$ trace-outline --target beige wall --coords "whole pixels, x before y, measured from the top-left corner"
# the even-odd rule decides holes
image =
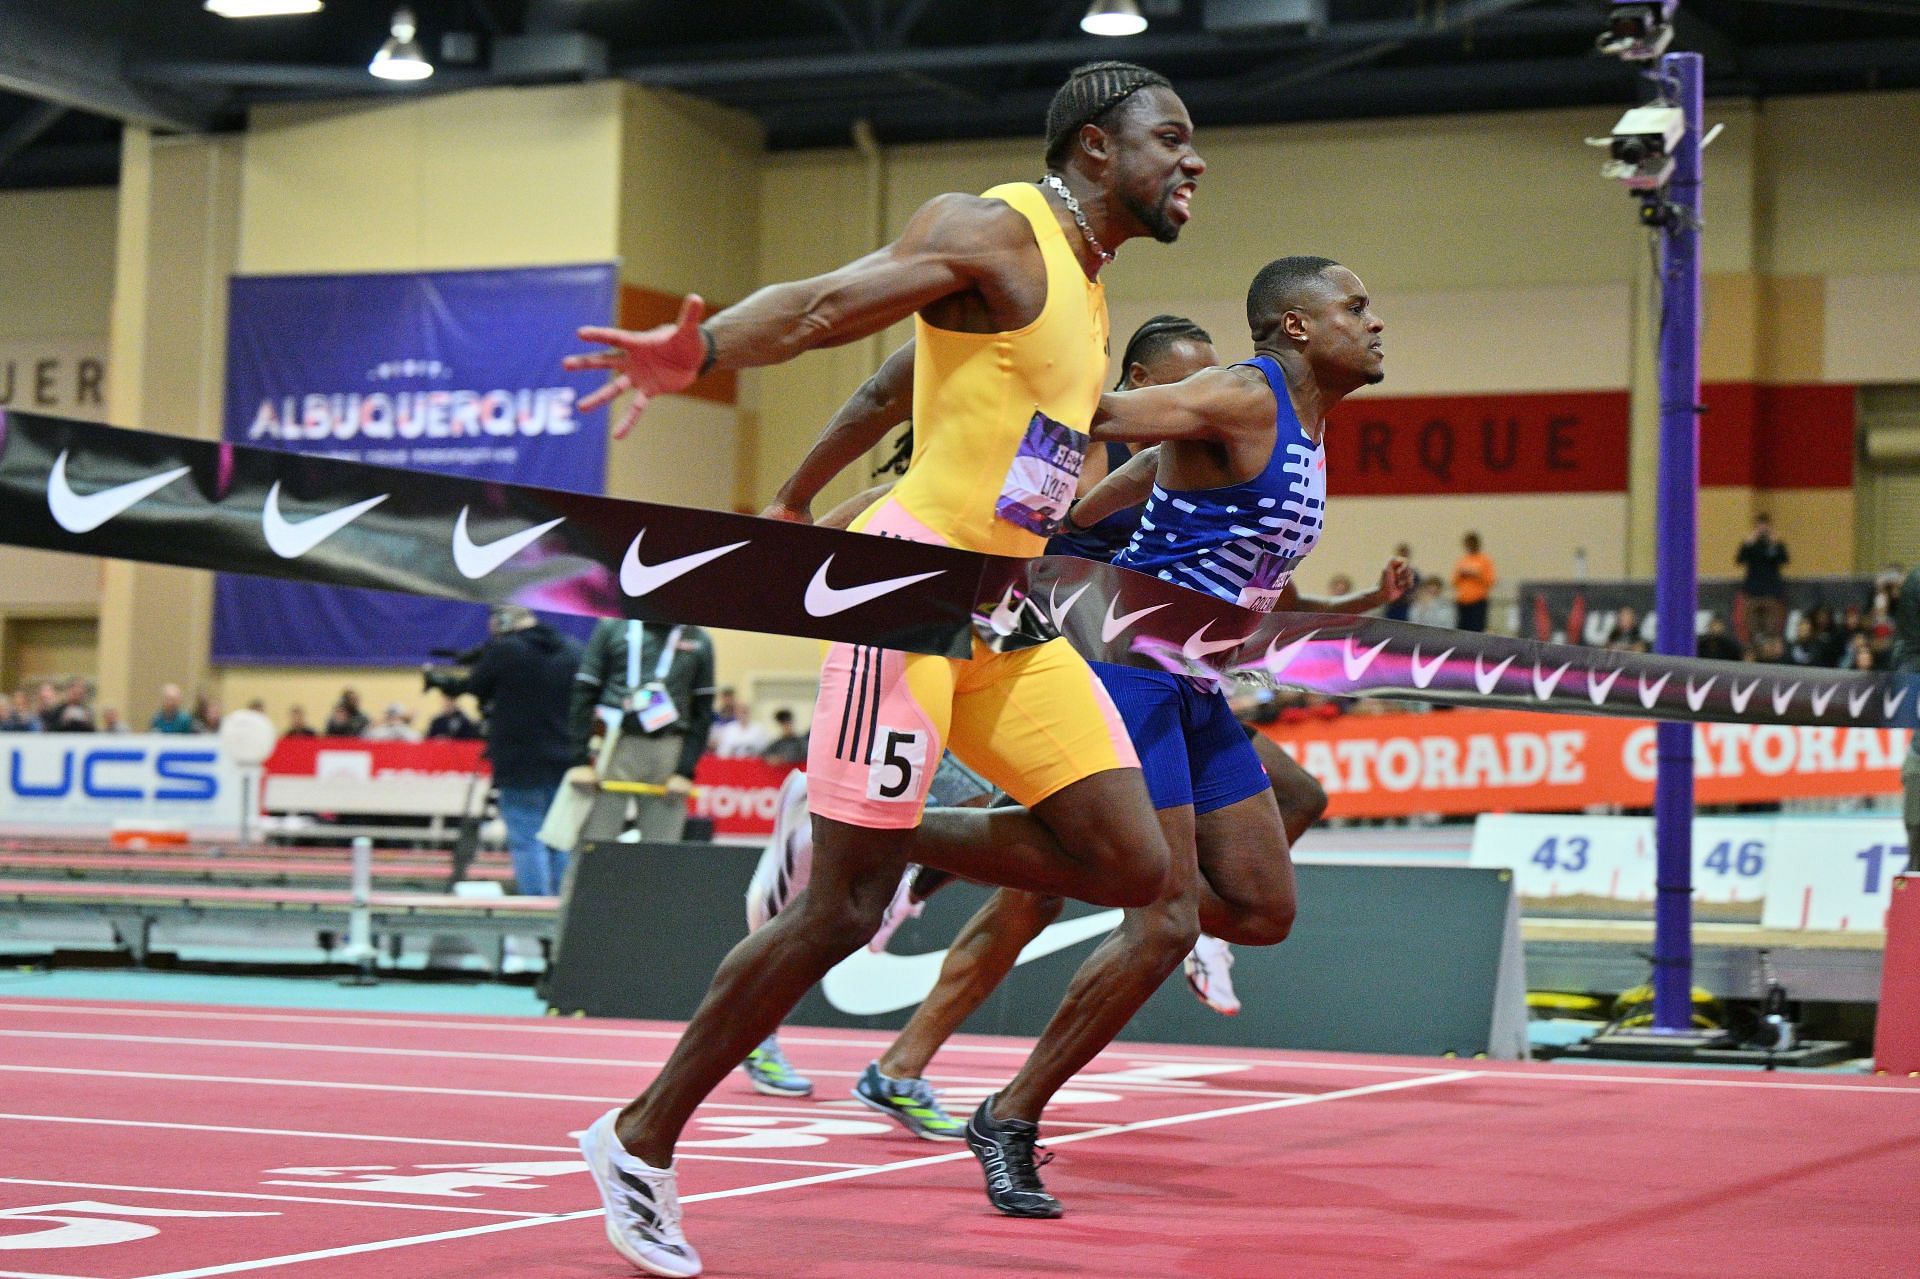
[[[118,253],[114,419],[181,433],[213,434],[219,417],[226,273],[464,268],[620,258],[627,282],[733,301],[763,282],[819,272],[875,247],[932,194],[1033,176],[1038,158],[1030,141],[760,155],[751,124],[703,104],[614,83],[259,110],[241,139],[156,141],[137,135],[121,192],[0,193],[0,336],[103,333]],[[1369,576],[1392,541],[1412,539],[1428,567],[1445,565],[1460,529],[1479,527],[1508,577],[1566,572],[1579,545],[1596,575],[1643,563],[1650,527],[1650,294],[1642,279],[1647,250],[1627,196],[1597,177],[1599,154],[1579,141],[1605,132],[1618,112],[1598,109],[1204,131],[1199,218],[1176,247],[1131,244],[1107,277],[1119,335],[1155,309],[1194,313],[1233,352],[1241,342],[1240,294],[1253,267],[1280,252],[1326,252],[1358,267],[1388,319],[1390,394],[1629,387],[1635,392],[1633,492],[1571,500],[1449,497],[1346,499],[1310,576]],[[1708,377],[1920,383],[1920,147],[1920,92],[1709,104],[1728,127],[1707,155]],[[674,397],[610,455],[612,492],[708,506],[759,506],[790,470],[828,416],[901,334],[743,375],[738,408]],[[126,620],[102,626],[103,670],[133,692],[204,663],[204,578],[114,569],[122,619],[174,612],[195,617],[144,643]],[[1759,502],[1776,512],[1803,568],[1846,567],[1852,495],[1736,489],[1703,494],[1702,556],[1712,572]],[[221,676],[228,705],[258,696],[318,712],[349,679],[376,705],[412,677],[350,672],[293,675],[234,670]],[[86,561],[0,555],[0,611],[11,592],[23,606],[84,610],[97,595]],[[723,680],[812,669],[814,645],[775,637],[721,637]]]

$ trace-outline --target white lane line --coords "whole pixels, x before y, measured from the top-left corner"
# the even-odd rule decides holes
[[[9,1270],[0,1270],[0,1279],[94,1279],[94,1277]]]
[[[386,1250],[601,1216],[603,1210],[597,1208],[533,1221],[513,1221],[248,1261],[148,1275],[140,1279],[195,1279]],[[1165,1127],[1263,1110],[1286,1108],[1477,1077],[1475,1071],[1454,1071],[1312,1095],[1120,1125],[1049,1139],[1052,1144],[1140,1130],[1146,1127]],[[968,1150],[873,1166],[866,1169],[799,1178],[685,1196],[683,1204],[741,1197],[947,1163],[974,1158]]]
[[[0,1177],[0,1184],[163,1195],[355,1206],[490,1216],[498,1218],[543,1218],[552,1214],[530,1211],[519,1211],[415,1202],[400,1203],[362,1199],[229,1191],[210,1191],[144,1186],[14,1177]]]
[[[0,1001],[0,1010],[85,1017],[135,1017],[159,1020],[198,1020],[446,1030],[581,1036],[589,1038],[678,1040],[684,1032],[584,1025],[572,1019],[530,1017],[511,1022],[445,1020],[352,1014],[326,1015],[255,1011],[186,1010],[143,1006],[100,1006],[84,1003],[21,1003]],[[1231,1058],[1163,1051],[1169,1046],[1157,1045],[1133,1051],[1122,1041],[1103,1051],[1100,1059],[1216,1064],[1255,1068],[1278,1066],[1422,1075],[1437,1068],[1430,1064],[1349,1063],[1334,1061],[1300,1061],[1284,1058]],[[790,1031],[782,1032],[782,1041],[816,1047],[846,1047],[873,1051],[890,1045],[891,1036],[845,1037]],[[952,1042],[942,1047],[945,1053],[964,1052],[1025,1058],[1031,1049],[1022,1046]]]
[[[630,1060],[466,1051],[438,1048],[399,1048],[298,1041],[230,1040],[193,1037],[11,1029],[0,1031],[0,1037],[65,1041],[135,1043],[195,1047],[206,1047],[430,1059],[436,1061],[454,1059],[631,1070],[658,1069],[666,1063],[658,1060]],[[1194,1081],[1113,1080],[1096,1071],[1086,1081],[1086,1087],[1141,1091],[1148,1095],[1209,1095],[1276,1098],[1304,1095],[1276,1090],[1230,1088]],[[1001,1086],[1007,1077],[940,1074],[942,1084]],[[825,1078],[859,1079],[863,1070],[810,1069],[811,1074]]]
[[[509,1150],[579,1154],[577,1145],[552,1145],[336,1132],[93,1117],[7,1113],[0,1113],[0,1121],[34,1122],[270,1136],[496,1150]],[[691,1160],[859,1170],[885,1165],[844,1162],[720,1155],[690,1152],[676,1156]]]
[[[58,1066],[0,1065],[0,1072],[196,1083],[451,1096],[463,1099],[479,1098],[624,1105],[632,1098],[622,1095],[593,1095],[452,1088],[359,1082],[121,1070]],[[787,1104],[734,1102],[709,1100],[700,1104],[701,1110],[747,1111],[802,1116],[821,1108],[869,1114],[870,1110],[857,1100],[815,1100],[798,1098]],[[1100,1127],[1097,1123],[1048,1120],[1051,1125],[1077,1127]]]
[[[1741,1088],[1748,1087],[1826,1092],[1900,1094],[1920,1099],[1920,1085],[1911,1085],[1797,1081],[1775,1073],[1755,1080],[1680,1077],[1562,1071],[1549,1067],[1531,1071],[1485,1071],[1482,1076],[1487,1079],[1538,1082],[1579,1081],[1691,1087]]]

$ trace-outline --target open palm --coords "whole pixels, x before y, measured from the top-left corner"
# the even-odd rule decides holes
[[[613,349],[566,357],[562,364],[568,371],[605,370],[614,374],[604,385],[580,400],[579,411],[588,412],[607,404],[623,393],[632,395],[613,432],[615,439],[625,437],[653,397],[683,390],[695,381],[706,358],[706,345],[698,327],[705,313],[703,299],[691,294],[684,298],[676,321],[640,331],[594,326],[579,327],[577,334],[582,341],[603,344]]]

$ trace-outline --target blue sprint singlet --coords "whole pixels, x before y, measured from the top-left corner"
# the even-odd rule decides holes
[[[1326,499],[1325,447],[1310,440],[1291,404],[1282,370],[1270,356],[1258,355],[1243,363],[1262,372],[1276,400],[1274,450],[1261,473],[1241,483],[1199,490],[1169,490],[1155,484],[1130,543],[1112,560],[1116,564],[1261,611],[1270,611],[1298,565],[1317,543],[1323,530]]]

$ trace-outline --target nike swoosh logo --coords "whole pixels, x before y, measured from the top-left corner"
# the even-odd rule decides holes
[[[1717,682],[1719,676],[1709,677],[1705,684],[1696,689],[1690,675],[1686,682],[1686,700],[1690,710],[1696,713],[1700,711],[1707,694]]]
[[[476,544],[471,540],[468,530],[469,507],[463,506],[457,518],[452,545],[453,556],[458,571],[467,579],[478,579],[487,576],[537,540],[545,533],[563,523],[564,518],[558,518],[487,544]]]
[[[1550,700],[1558,684],[1570,668],[1571,662],[1563,664],[1550,675],[1544,675],[1536,662],[1533,674],[1533,685],[1536,698],[1543,702]]]
[[[1276,676],[1285,671],[1306,645],[1314,639],[1318,632],[1312,631],[1276,651],[1280,636],[1270,642],[1263,657],[1253,668],[1264,672],[1271,676]]]
[[[1670,671],[1649,685],[1644,675],[1637,676],[1640,685],[1639,696],[1644,709],[1652,709],[1671,677]]]
[[[1810,701],[1815,717],[1824,717],[1827,712],[1827,708],[1839,690],[1839,685],[1835,684],[1821,691],[1810,694]]]
[[[1343,670],[1348,683],[1357,683],[1364,675],[1391,640],[1384,639],[1363,654],[1356,654],[1351,635],[1345,641],[1342,651]]]
[[[1515,660],[1515,655],[1509,655],[1489,671],[1483,669],[1480,656],[1476,653],[1474,677],[1477,689],[1484,696],[1491,695],[1508,666]]]
[[[1416,644],[1410,661],[1411,673],[1416,688],[1424,690],[1429,686],[1443,663],[1455,650],[1450,647],[1428,662],[1422,663],[1418,644]]]
[[[1730,700],[1735,714],[1744,715],[1754,693],[1762,682],[1758,679],[1754,679],[1743,689],[1736,686],[1730,686]]]
[[[1891,720],[1907,696],[1908,689],[1903,688],[1895,692],[1888,692],[1883,703],[1884,717]]]
[[[191,468],[185,466],[86,495],[77,494],[71,488],[66,473],[68,450],[63,450],[57,457],[50,473],[47,491],[49,509],[56,523],[68,532],[78,534],[91,532],[164,487],[190,472]]]
[[[1596,706],[1604,704],[1613,686],[1624,672],[1623,668],[1617,668],[1603,676],[1599,676],[1594,672],[1588,671],[1588,691],[1591,702]]]
[[[279,507],[280,483],[276,481],[269,489],[262,516],[262,529],[270,549],[282,559],[296,559],[302,557],[366,512],[384,502],[390,495],[384,494],[295,524],[286,520]]]
[[[1170,605],[1166,603],[1157,604],[1116,618],[1115,613],[1119,601],[1116,599],[1110,602],[1108,613],[1102,624],[1102,643],[1110,644],[1122,633],[1139,620]]]
[[[1210,655],[1232,649],[1245,642],[1248,637],[1218,641],[1205,641],[1203,638],[1213,623],[1210,619],[1186,641],[1182,651],[1187,660],[1197,662]]]
[[[644,527],[636,535],[625,552],[620,572],[620,585],[624,594],[633,597],[644,596],[671,581],[741,547],[748,545],[748,541],[742,541],[668,560],[656,565],[646,565],[639,558],[638,549],[645,532]]]
[[[1850,693],[1847,698],[1850,718],[1858,719],[1875,689],[1871,686],[1861,688],[1857,695]]]
[[[1014,588],[1010,585],[1002,598],[991,611],[988,621],[990,629],[996,634],[1004,636],[1012,634],[1017,628],[1019,606],[1015,606],[1012,599]]]
[[[942,575],[946,570],[938,570],[892,578],[853,587],[837,588],[828,584],[827,575],[835,556],[831,555],[816,571],[805,592],[804,605],[810,616],[823,617],[840,613],[926,580]]]
[[[1050,606],[1053,624],[1056,629],[1063,628],[1064,619],[1081,597],[1092,587],[1090,582],[1083,585],[1069,596],[1063,604],[1057,600],[1057,582],[1050,594]]]
[[[1797,681],[1783,689],[1777,687],[1770,692],[1770,698],[1775,715],[1783,715],[1795,694],[1801,686],[1801,682]]]
[[[948,953],[947,949],[911,955],[876,953],[860,948],[830,971],[821,984],[822,993],[835,1008],[851,1017],[880,1015],[919,1005],[934,988]],[[1122,910],[1107,910],[1055,923],[1041,932],[1020,952],[1015,965],[1028,963],[1109,932],[1121,922]]]

